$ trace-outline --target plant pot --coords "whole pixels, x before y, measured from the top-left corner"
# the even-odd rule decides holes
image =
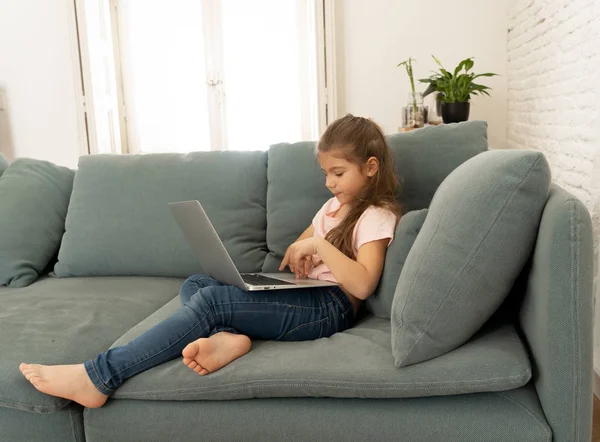
[[[468,120],[470,109],[470,102],[460,102],[458,103],[442,103],[441,109],[443,122],[447,124],[452,123],[456,123]]]

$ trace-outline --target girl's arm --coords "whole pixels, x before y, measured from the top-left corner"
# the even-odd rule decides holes
[[[354,296],[363,300],[369,297],[374,291],[377,286],[383,270],[387,246],[389,242],[389,238],[381,239],[365,243],[359,248],[356,261],[349,258],[324,239],[319,237],[314,239],[315,249],[322,260],[327,266],[342,288]]]

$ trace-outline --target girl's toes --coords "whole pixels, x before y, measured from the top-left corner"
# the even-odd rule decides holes
[[[205,375],[209,373],[210,372],[206,369],[202,369],[199,373],[201,375]]]
[[[202,369],[202,367],[200,366],[196,366],[194,369],[194,370],[196,373],[200,373]]]
[[[184,357],[183,360],[183,364],[187,366],[188,365],[192,362],[192,359],[190,358]]]
[[[195,369],[198,365],[195,361],[193,361],[187,366],[191,369]]]

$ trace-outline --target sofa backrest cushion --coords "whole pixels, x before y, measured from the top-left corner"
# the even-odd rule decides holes
[[[365,302],[366,309],[371,312],[377,317],[389,319],[391,314],[391,308],[395,291],[399,277],[407,257],[427,216],[428,209],[422,209],[409,212],[403,215],[396,227],[394,239],[387,249],[383,272],[378,285],[375,291]]]
[[[35,281],[58,251],[65,226],[65,220],[73,183],[74,171],[47,161],[27,158],[21,158],[15,160],[0,177],[0,242],[0,285],[7,285],[11,287],[25,287]]]
[[[541,152],[509,149],[488,151],[469,160],[452,172],[444,181],[435,194],[426,219],[409,253],[400,276],[392,304],[392,349],[396,367],[403,367],[441,356],[464,344],[494,313],[506,298],[530,256],[536,239],[542,211],[547,200],[551,178],[548,162]]]
[[[238,269],[245,272],[260,271],[266,254],[266,152],[244,152],[217,151],[180,154],[93,155],[81,157],[73,186],[73,192],[66,221],[66,230],[55,267],[57,277],[83,276],[122,275],[184,277],[203,271],[168,207],[169,202],[192,200],[200,201]]]
[[[466,122],[441,125],[404,133],[393,134],[387,137],[388,142],[394,155],[395,166],[402,188],[398,195],[399,201],[404,207],[406,211],[417,210],[429,207],[434,194],[439,186],[450,173],[464,162],[476,155],[488,150],[487,133],[487,122],[474,120]]]
[[[267,272],[277,272],[287,248],[311,223],[314,216],[327,199],[331,198],[331,194],[325,186],[324,176],[314,152],[316,142],[301,142],[292,144],[286,143],[271,146],[268,152],[268,165],[267,176],[268,180],[267,197],[267,220],[266,239],[269,252],[266,257],[262,271]]]

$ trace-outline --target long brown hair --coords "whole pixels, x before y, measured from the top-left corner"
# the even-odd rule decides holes
[[[382,130],[376,123],[368,119],[348,114],[336,120],[328,126],[318,142],[315,153],[328,152],[333,150],[340,151],[346,160],[355,164],[362,168],[370,157],[375,157],[379,164],[378,171],[359,192],[354,200],[348,213],[338,225],[327,233],[325,239],[351,259],[355,258],[352,245],[353,231],[361,215],[368,207],[373,206],[387,208],[395,214],[398,223],[401,213],[401,207],[396,198],[396,193],[399,188],[399,182],[395,173],[393,157]]]

